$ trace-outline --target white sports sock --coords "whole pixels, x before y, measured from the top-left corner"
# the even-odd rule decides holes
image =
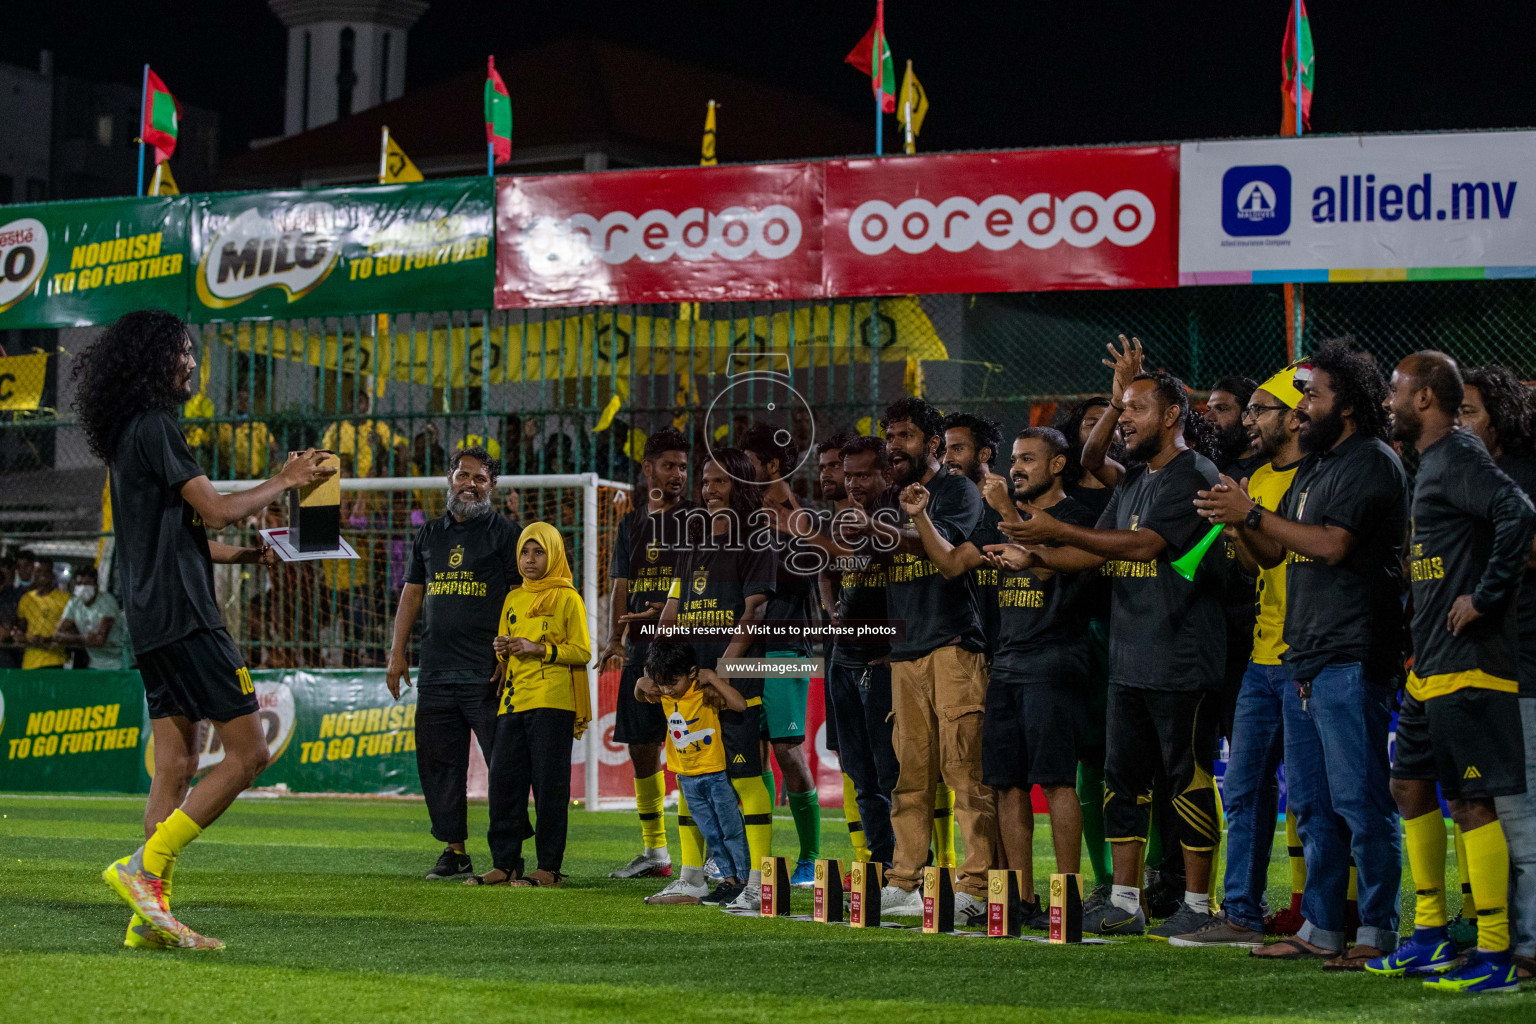
[[[670,862],[670,856],[667,847],[656,848],[644,847],[644,856],[649,860],[661,862]]]
[[[747,889],[760,890],[761,884],[761,870],[753,870],[749,872],[747,884]]]
[[[681,879],[683,883],[694,886],[706,886],[707,880],[703,866],[683,866],[681,870]]]
[[[1133,915],[1140,911],[1140,888],[1131,886],[1124,886],[1116,884],[1112,886],[1112,892],[1111,901],[1113,905]]]
[[[1211,913],[1211,902],[1209,894],[1185,891],[1185,902],[1191,909],[1201,913]]]

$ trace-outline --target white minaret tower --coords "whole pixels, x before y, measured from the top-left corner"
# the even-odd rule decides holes
[[[427,0],[268,0],[269,6],[288,30],[285,119],[284,136],[292,136],[401,96],[404,88],[407,31],[428,8]]]

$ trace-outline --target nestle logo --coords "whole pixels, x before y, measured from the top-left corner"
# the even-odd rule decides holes
[[[1229,236],[1273,236],[1285,233],[1290,226],[1291,210],[1291,177],[1288,169],[1282,165],[1232,166],[1224,175],[1222,193],[1222,227]]]

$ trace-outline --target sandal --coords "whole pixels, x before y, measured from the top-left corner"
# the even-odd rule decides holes
[[[1330,960],[1341,955],[1336,951],[1317,952],[1296,938],[1287,938],[1261,948],[1265,950],[1276,949],[1286,949],[1285,953],[1266,953],[1261,955],[1259,950],[1250,950],[1250,956],[1268,960],[1286,961],[1299,960]]]
[[[1356,944],[1343,953],[1326,961],[1322,966],[1325,971],[1364,971],[1367,962],[1387,955],[1385,951],[1372,946]]]
[[[484,874],[480,875],[471,875],[463,884],[473,886],[509,886],[517,884],[518,880],[516,876],[499,868],[494,868]]]
[[[552,872],[540,869],[507,883],[515,887],[547,887],[560,888],[564,887],[565,876],[558,872]]]

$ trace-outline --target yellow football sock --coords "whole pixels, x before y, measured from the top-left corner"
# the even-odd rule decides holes
[[[705,860],[704,842],[701,831],[693,822],[688,809],[686,799],[679,789],[678,810],[679,842],[682,868],[702,868]]]
[[[767,786],[761,777],[731,779],[732,784],[736,791],[741,808],[749,850],[750,864],[756,868],[764,858],[771,855],[773,825],[772,820],[773,799]]]
[[[158,825],[154,835],[147,840],[144,846],[143,863],[146,872],[163,877],[170,871],[177,856],[186,846],[200,835],[202,830],[191,818],[178,808],[165,820]]]
[[[1500,822],[1496,820],[1465,833],[1463,837],[1466,858],[1463,863],[1477,907],[1478,948],[1490,952],[1507,951],[1510,943],[1507,907],[1508,885],[1510,870],[1508,845]]]
[[[1444,927],[1447,923],[1447,905],[1445,891],[1445,867],[1446,851],[1444,821],[1438,808],[1431,812],[1403,821],[1410,872],[1416,892],[1415,928]]]
[[[1348,901],[1358,902],[1358,873],[1355,865],[1351,863],[1348,875],[1346,897]]]
[[[1298,833],[1294,814],[1287,811],[1286,816],[1286,836],[1291,874],[1291,890],[1293,895],[1302,893],[1306,886],[1307,872],[1302,843]]]
[[[954,791],[941,781],[936,785],[933,816],[932,835],[934,865],[944,868],[956,868],[956,855],[954,833],[954,818],[955,796]]]
[[[1461,916],[1474,923],[1477,919],[1477,902],[1474,895],[1469,873],[1464,834],[1460,826],[1453,825],[1454,843],[1462,896]]]
[[[847,774],[843,774],[843,796],[845,815],[850,839],[855,855],[855,861],[868,862],[871,857],[862,824],[860,810],[857,803],[856,790],[853,782]]]
[[[663,808],[665,789],[665,771],[659,771],[651,777],[634,779],[634,789],[644,845],[649,849],[665,849],[667,845]]]

